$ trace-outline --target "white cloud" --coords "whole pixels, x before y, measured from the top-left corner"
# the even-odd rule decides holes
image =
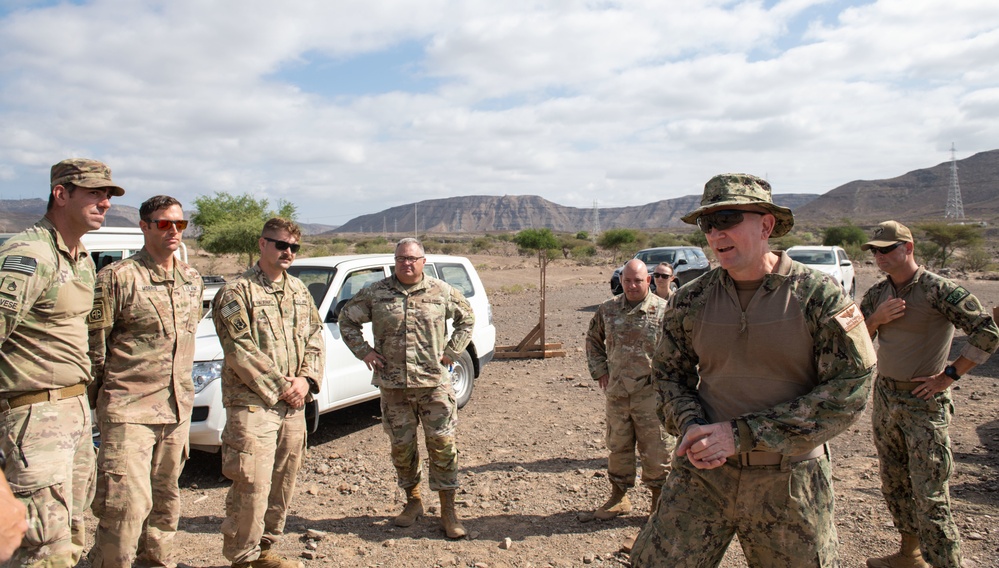
[[[892,176],[945,161],[952,140],[961,156],[994,148],[999,133],[999,9],[986,2],[929,0],[859,2],[788,0],[774,4],[733,0],[698,1],[672,7],[657,2],[429,0],[408,6],[385,0],[346,4],[318,0],[281,2],[233,0],[222,2],[99,0],[43,7],[24,1],[0,19],[0,198],[45,192],[49,165],[72,154],[105,158],[129,193],[121,201],[134,206],[156,192],[173,194],[184,202],[220,190],[294,201],[305,221],[339,224],[355,216],[422,199],[471,194],[537,194],[570,206],[621,206],[694,193],[716,172],[745,171],[769,176],[777,191],[823,192],[848,181]],[[417,93],[394,81],[399,69],[338,69],[338,64],[406,45],[404,72],[430,81]]]

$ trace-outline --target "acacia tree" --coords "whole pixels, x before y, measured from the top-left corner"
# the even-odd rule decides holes
[[[942,222],[931,222],[917,225],[917,228],[923,232],[928,240],[939,247],[938,257],[940,261],[940,267],[944,268],[957,250],[972,245],[976,244],[982,240],[981,228],[976,225],[963,225],[949,224]]]
[[[513,239],[514,243],[518,245],[522,249],[538,251],[539,255],[543,251],[550,251],[559,248],[559,242],[550,229],[547,228],[543,229],[526,229],[519,232]]]
[[[198,238],[199,245],[207,251],[216,254],[247,254],[247,266],[252,265],[254,257],[258,250],[257,242],[264,224],[270,217],[279,216],[291,220],[295,219],[297,212],[294,205],[282,199],[278,203],[278,212],[271,210],[266,199],[257,200],[248,194],[234,196],[224,192],[218,192],[213,196],[200,196],[193,201],[198,211],[191,216],[192,222],[200,227],[201,233]]]
[[[616,261],[618,251],[622,246],[636,242],[638,237],[637,232],[630,229],[611,229],[602,233],[598,240],[598,246],[612,250],[613,256],[613,260]]]

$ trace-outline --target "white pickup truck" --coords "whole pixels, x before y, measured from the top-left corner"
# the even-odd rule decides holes
[[[371,371],[349,351],[342,341],[336,318],[344,303],[363,288],[390,275],[394,267],[393,254],[324,257],[297,259],[288,271],[306,284],[325,320],[323,335],[326,347],[326,365],[322,389],[305,411],[310,432],[317,428],[319,415],[378,397],[380,392],[371,383]],[[496,331],[493,324],[491,307],[483,285],[470,261],[464,257],[428,254],[424,270],[427,275],[442,279],[462,292],[475,312],[475,323],[471,343],[452,368],[452,378],[459,408],[465,405],[471,397],[475,379],[494,355]],[[191,448],[214,452],[221,447],[221,433],[227,417],[222,402],[220,378],[224,356],[209,312],[198,326],[193,376],[195,396],[190,436]],[[370,324],[364,324],[364,336],[372,343]]]

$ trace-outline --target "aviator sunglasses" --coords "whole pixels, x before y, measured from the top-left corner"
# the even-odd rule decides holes
[[[271,238],[267,237],[261,237],[265,240],[269,242],[274,243],[276,249],[280,251],[284,251],[290,249],[292,253],[297,253],[300,249],[302,245],[295,243],[295,244],[284,241]]]
[[[889,246],[883,247],[879,247],[871,246],[870,249],[872,255],[879,253],[882,255],[886,255],[890,253],[902,244],[902,242],[897,242]]]
[[[177,231],[183,232],[188,225],[189,221],[187,220],[175,220],[157,219],[148,221],[149,224],[155,225],[157,229],[164,231],[169,229],[171,225],[175,227]]]
[[[720,231],[726,230],[739,224],[744,220],[744,214],[764,215],[764,213],[756,211],[732,210],[719,210],[699,216],[696,220],[697,225],[703,233],[709,233],[712,229],[716,229]]]
[[[668,274],[656,272],[654,272],[652,277],[659,279],[667,279],[672,277],[673,275],[672,274]]]

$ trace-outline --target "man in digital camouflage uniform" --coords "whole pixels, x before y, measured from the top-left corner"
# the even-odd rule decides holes
[[[662,262],[655,267],[651,276],[656,284],[655,294],[665,300],[669,300],[673,293],[672,286],[676,278],[672,265],[666,262]]]
[[[951,516],[948,480],[954,468],[948,431],[954,408],[949,387],[978,364],[984,363],[999,345],[999,328],[974,295],[954,282],[926,270],[915,262],[913,237],[909,229],[896,221],[886,221],[875,228],[872,240],[861,246],[873,253],[878,266],[888,277],[868,290],[860,304],[872,337],[878,337],[878,373],[873,400],[872,426],[881,466],[882,489],[895,525],[901,534],[901,548],[896,554],[866,560],[871,568],[926,567],[927,563],[938,568],[960,568],[962,561],[958,529]],[[956,325],[968,334],[968,342],[953,363],[947,363]]]
[[[837,566],[838,558],[832,479],[826,443],[856,420],[866,404],[875,363],[874,349],[859,309],[832,278],[770,250],[767,238],[785,235],[794,224],[791,210],[773,204],[769,182],[746,174],[720,174],[707,182],[699,208],[682,218],[699,226],[720,266],[676,291],[664,321],[664,334],[653,363],[665,426],[680,438],[658,510],[638,535],[631,556],[633,566],[704,567],[718,565],[736,533],[750,567]]]
[[[94,300],[95,265],[80,241],[82,235],[101,226],[112,196],[123,196],[124,190],[112,182],[110,169],[100,161],[70,158],[52,166],[49,201],[44,219],[0,246],[0,448],[6,456],[5,474],[15,496],[28,508],[29,527],[20,546],[11,559],[9,566],[75,566],[85,547],[84,513],[93,498],[94,456],[89,405],[85,393],[91,378],[86,319]]]
[[[225,356],[222,380],[223,403],[228,415],[222,436],[223,472],[233,483],[226,497],[226,517],[222,525],[224,555],[235,567],[286,568],[301,566],[301,562],[285,559],[270,550],[282,535],[306,445],[305,404],[319,391],[324,374],[325,352],[321,319],[311,294],[300,280],[286,273],[300,247],[301,231],[296,223],[275,217],[266,222],[258,242],[260,254],[258,263],[239,278],[225,285],[213,302],[213,319]]]
[[[589,372],[606,393],[606,441],[609,453],[608,474],[611,485],[611,497],[593,514],[597,519],[606,520],[630,512],[632,507],[626,491],[635,485],[636,473],[635,450],[637,446],[642,465],[642,483],[651,489],[651,515],[657,508],[662,485],[668,474],[669,455],[676,440],[665,434],[656,413],[658,403],[656,391],[652,381],[652,357],[661,334],[663,319],[667,310],[667,302],[649,291],[651,278],[643,261],[633,258],[625,266],[621,275],[623,293],[601,304],[591,320],[585,342]]]
[[[373,371],[373,384],[380,388],[383,425],[390,438],[392,459],[397,471],[399,486],[405,490],[408,499],[403,511],[393,522],[398,526],[411,526],[424,512],[420,490],[421,468],[416,435],[422,421],[429,457],[430,489],[439,492],[441,504],[441,523],[448,538],[460,538],[467,534],[454,509],[455,492],[459,488],[456,445],[457,407],[448,369],[469,344],[474,323],[474,314],[461,292],[441,280],[425,276],[423,270],[426,261],[422,244],[416,239],[406,238],[396,245],[394,274],[358,292],[343,308],[339,321],[342,338],[349,349]],[[362,335],[362,323],[371,322],[375,346],[369,345]],[[448,340],[446,322],[453,319],[453,332]]]
[[[175,566],[172,544],[180,517],[180,495],[178,479],[188,455],[189,433],[194,393],[191,379],[195,346],[195,333],[201,314],[203,283],[198,272],[175,256],[186,224],[180,202],[169,196],[156,196],[144,202],[139,210],[144,246],[137,254],[104,268],[98,275],[93,307],[88,320],[94,381],[90,391],[96,395],[96,414],[101,436],[97,467],[99,473],[93,511],[99,522],[89,559],[94,568],[131,568],[137,557],[141,566]]]

